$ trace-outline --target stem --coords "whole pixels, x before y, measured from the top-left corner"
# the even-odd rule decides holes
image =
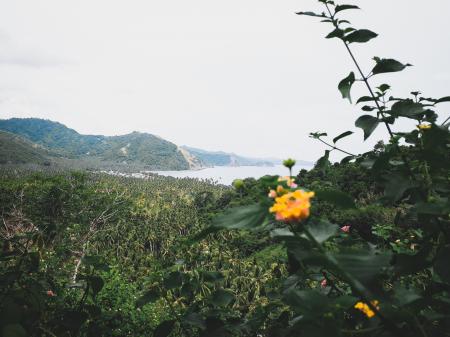
[[[353,154],[339,148],[326,142],[320,138],[317,138],[319,141],[330,147],[335,150],[337,150],[348,155],[353,156],[357,156]]]
[[[345,40],[341,39],[345,46],[348,52],[363,80],[369,92],[375,103],[378,110],[378,114],[383,117],[383,122],[386,127],[390,137],[392,139],[394,138],[394,134],[389,124],[385,119],[385,115],[381,107],[379,102],[379,98],[375,95],[373,90],[368,80],[369,76],[365,76],[360,66],[355,57],[348,44]],[[403,161],[409,174],[414,181],[416,180],[407,158],[401,150],[398,144],[396,143],[397,150],[398,150]],[[329,14],[335,28],[339,28],[337,22],[334,17],[328,5],[325,3],[326,8]]]

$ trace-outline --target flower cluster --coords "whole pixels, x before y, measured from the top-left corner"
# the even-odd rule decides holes
[[[314,192],[307,192],[303,190],[294,190],[296,191],[284,193],[280,196],[276,197],[274,205],[269,209],[270,212],[275,214],[277,220],[286,222],[293,221],[297,221],[305,219],[309,217],[310,211],[310,198],[314,197]]]
[[[357,302],[353,307],[361,311],[369,318],[371,318],[375,316],[375,312],[369,307],[369,305],[363,302]],[[378,310],[380,309],[378,305],[379,303],[379,301],[375,300],[370,303]]]

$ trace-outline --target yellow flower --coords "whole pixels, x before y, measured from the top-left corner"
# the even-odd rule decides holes
[[[314,192],[307,192],[303,190],[295,190],[297,191],[287,193],[281,196],[276,198],[274,205],[268,210],[272,213],[275,213],[276,219],[280,221],[297,221],[305,219],[310,216],[310,198],[314,197]]]
[[[353,307],[361,311],[369,318],[370,318],[374,317],[376,313],[365,303],[363,302],[357,302]],[[378,305],[379,303],[379,301],[375,300],[370,303],[378,310],[380,309]]]
[[[432,127],[431,124],[426,124],[422,123],[422,124],[417,125],[418,129],[422,130],[426,130],[431,128]]]

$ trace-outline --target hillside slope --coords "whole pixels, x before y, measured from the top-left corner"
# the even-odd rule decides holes
[[[24,139],[17,135],[7,132],[0,131],[0,164],[37,164],[46,165],[50,163],[52,155],[45,149]]]
[[[5,120],[0,120],[0,129],[23,137],[31,142],[41,145],[63,157],[91,163],[91,166],[107,167],[111,164],[136,165],[143,169],[177,170],[186,169],[190,167],[188,162],[176,145],[161,138],[150,134],[134,132],[128,135],[118,136],[83,135],[59,123],[47,120],[32,118],[21,119],[16,118]]]

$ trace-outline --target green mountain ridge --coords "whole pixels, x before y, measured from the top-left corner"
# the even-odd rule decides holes
[[[204,167],[221,166],[272,166],[281,163],[278,159],[251,158],[221,151],[208,151],[186,146],[179,146],[152,134],[138,132],[117,136],[91,135],[84,135],[58,122],[36,118],[12,118],[0,120],[0,163],[50,165],[88,169],[135,171],[142,170],[176,170],[199,169]]]

